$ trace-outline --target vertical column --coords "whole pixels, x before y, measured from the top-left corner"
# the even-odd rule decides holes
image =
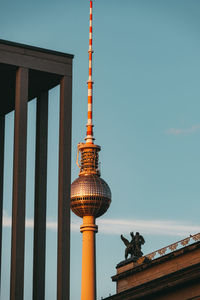
[[[81,300],[96,300],[96,261],[95,252],[96,254],[95,247],[95,234],[98,230],[98,228],[96,224],[95,223],[95,218],[92,216],[84,216],[83,219],[83,224],[80,229],[83,235],[82,238],[82,269],[81,290]]]
[[[0,116],[0,287],[1,285],[1,265],[2,247],[2,224],[3,206],[3,182],[4,164],[4,138],[5,122],[5,118],[4,116]]]
[[[61,80],[60,89],[60,124],[59,147],[59,175],[58,198],[58,250],[57,273],[57,300],[69,300],[69,281],[70,259],[70,197],[71,175],[71,125],[72,103],[72,78],[64,76]]]
[[[14,148],[13,182],[13,194],[12,217],[12,234],[11,257],[11,273],[10,296],[10,300],[23,300],[24,280],[24,251],[25,229],[25,201],[26,179],[26,156],[27,134],[27,111],[28,89],[28,69],[20,67],[16,73],[16,84],[15,107]]]
[[[33,263],[33,300],[43,300],[45,297],[45,261],[46,239],[46,197],[47,175],[47,146],[48,124],[48,90],[40,95],[37,100],[37,106],[36,129],[36,154],[35,177],[35,199],[34,222],[34,247],[33,256],[34,254]]]

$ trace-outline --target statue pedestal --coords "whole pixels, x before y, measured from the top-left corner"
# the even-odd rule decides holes
[[[145,256],[141,256],[143,257],[131,257],[128,259],[124,260],[117,264],[116,268],[118,268],[122,267],[126,265],[132,264],[134,266],[140,265],[142,263],[147,263],[151,262],[151,260]]]

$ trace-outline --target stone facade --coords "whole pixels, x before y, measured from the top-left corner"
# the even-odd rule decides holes
[[[163,256],[147,262],[143,261],[142,260],[136,263],[128,261],[124,261],[117,265],[117,274],[112,277],[112,280],[116,282],[116,295],[106,298],[108,300],[120,299],[127,300],[138,299],[145,300],[149,299],[158,300],[194,300],[200,299],[200,241]]]

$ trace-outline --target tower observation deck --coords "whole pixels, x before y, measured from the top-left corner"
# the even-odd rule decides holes
[[[111,201],[111,192],[107,183],[100,177],[99,164],[99,151],[101,150],[100,146],[94,144],[93,125],[92,117],[93,91],[92,68],[92,57],[93,53],[92,44],[92,20],[93,16],[92,11],[94,1],[90,0],[90,16],[89,39],[89,78],[87,83],[88,85],[88,107],[87,130],[85,141],[85,143],[79,143],[78,147],[77,164],[80,168],[79,177],[75,179],[71,186],[71,209],[75,214],[83,219],[83,224],[80,229],[83,235],[82,240],[82,272],[81,295],[81,300],[96,300],[96,272],[95,249],[95,234],[98,230],[95,220],[96,218],[101,216],[106,212],[110,205]],[[79,163],[79,153],[82,156]]]
[[[74,213],[78,216],[82,218],[85,216],[92,216],[96,218],[101,216],[106,212],[110,205],[111,199],[111,193],[110,189],[108,185],[100,176],[98,165],[98,151],[100,151],[100,147],[95,144],[84,144],[78,145],[78,149],[81,153],[81,158],[80,173],[78,178],[72,183],[71,190],[71,208]]]

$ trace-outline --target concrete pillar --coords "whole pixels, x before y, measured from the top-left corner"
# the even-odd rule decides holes
[[[14,142],[14,151],[13,174],[13,190],[12,213],[12,231],[11,252],[10,295],[10,300],[24,300],[24,257],[25,235],[25,209],[26,187],[26,159],[27,137],[27,112],[28,90],[28,77],[29,71],[27,68],[19,67],[16,73],[15,108]]]
[[[69,300],[70,298],[69,292],[70,288],[70,220],[70,202],[71,164],[71,127],[72,105],[72,77],[65,76],[61,79],[60,86],[60,116],[59,139],[59,174],[58,197],[58,228],[57,273],[57,300]]]

